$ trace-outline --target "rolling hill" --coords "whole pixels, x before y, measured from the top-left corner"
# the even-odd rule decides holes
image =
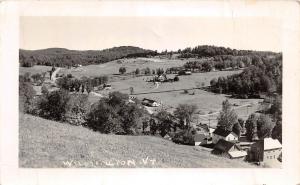
[[[129,136],[107,135],[92,131],[86,128],[73,126],[66,124],[51,121],[25,114],[20,114],[19,131],[19,166],[31,168],[84,167],[144,167],[149,168],[154,167],[179,168],[183,167],[192,168],[224,167],[231,168],[242,167],[249,168],[253,166],[244,162],[232,160],[212,155],[206,148],[198,147],[179,145],[167,140],[158,137],[148,136]]]
[[[37,50],[29,50],[19,49],[19,61],[21,66],[25,67],[29,67],[35,65],[45,65],[50,66],[54,65],[59,66],[71,66],[75,64],[87,65],[92,64],[99,64],[103,63],[128,56],[132,57],[136,55],[137,56],[144,56],[150,54],[150,55],[156,53],[153,51],[131,46],[122,46],[101,50],[83,50],[85,51],[77,50],[70,50],[63,48],[52,48]]]

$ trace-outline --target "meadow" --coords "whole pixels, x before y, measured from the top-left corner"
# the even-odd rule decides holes
[[[33,74],[46,72],[50,71],[52,67],[51,66],[35,65],[36,66],[28,67],[19,67],[19,74],[22,75],[26,73],[30,73]],[[46,76],[48,76],[47,74]]]
[[[169,59],[147,58],[130,58],[128,59],[120,59],[106,63],[97,65],[93,65],[83,66],[79,68],[70,68],[72,69],[63,68],[60,72],[60,74],[65,74],[65,75],[70,73],[74,76],[79,78],[83,76],[96,77],[96,76],[118,74],[119,72],[119,68],[122,67],[126,67],[126,72],[131,72],[139,68],[141,69],[149,67],[151,69],[161,68],[166,69],[166,68],[182,66],[184,63],[188,61],[188,59],[182,59],[184,60],[176,59]]]
[[[222,102],[227,98],[233,104],[239,118],[246,120],[250,114],[260,109],[259,103],[263,99],[240,99],[232,98],[228,95],[222,94],[217,94],[203,90],[202,87],[209,86],[212,79],[222,76],[226,77],[233,74],[237,74],[242,72],[242,70],[214,71],[203,73],[194,73],[191,75],[179,76],[180,81],[171,83],[169,82],[157,84],[148,82],[152,77],[152,75],[146,76],[124,75],[119,75],[118,71],[120,67],[126,67],[127,72],[133,71],[137,68],[142,69],[148,67],[151,69],[162,68],[165,70],[166,68],[183,66],[182,65],[190,59],[162,59],[155,57],[151,58],[140,58],[120,59],[103,64],[83,66],[78,68],[67,69],[62,67],[58,74],[72,74],[75,78],[80,78],[83,76],[90,77],[94,77],[102,75],[108,75],[112,86],[112,89],[99,91],[90,94],[89,99],[92,103],[96,102],[102,97],[108,95],[109,92],[114,91],[119,91],[128,94],[130,93],[130,87],[133,87],[134,92],[132,96],[141,100],[144,98],[150,98],[162,104],[162,106],[155,108],[148,108],[151,112],[155,112],[161,109],[165,109],[171,112],[180,104],[196,104],[198,107],[198,111],[194,119],[194,123],[210,123],[211,126],[216,126],[218,113],[221,109]],[[52,68],[48,66],[34,66],[29,68],[24,67],[20,67],[20,75],[29,72],[32,74],[46,72]],[[167,78],[174,78],[175,74],[168,74]],[[192,59],[196,61],[201,59]],[[187,89],[187,93],[183,92]]]
[[[95,132],[83,127],[74,126],[44,119],[26,114],[20,114],[19,129],[19,167],[42,168],[61,168],[59,167],[73,168],[88,167],[86,168],[100,167],[151,168],[165,167],[170,168],[178,167],[193,168],[199,167],[204,168],[208,167],[223,168],[248,168],[257,167],[237,160],[232,160],[210,154],[209,150],[201,147],[194,147],[176,144],[171,141],[159,137],[147,136],[124,136],[100,134],[99,132]]]

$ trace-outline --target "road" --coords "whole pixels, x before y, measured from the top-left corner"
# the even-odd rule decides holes
[[[219,112],[221,111],[217,111],[217,112],[205,114],[203,115],[199,115],[199,117],[205,117],[217,114],[221,113]],[[255,105],[253,104],[246,104],[232,108],[235,110],[243,107]],[[257,104],[256,102],[255,104]]]
[[[52,73],[51,80],[53,82],[55,82],[57,78],[56,79],[56,75],[60,70],[62,68],[57,67],[59,68],[56,68],[54,72]]]

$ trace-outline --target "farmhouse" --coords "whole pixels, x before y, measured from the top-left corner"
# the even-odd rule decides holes
[[[219,155],[223,155],[229,158],[234,159],[245,159],[245,156],[247,156],[247,152],[243,151],[240,147],[235,144],[235,143],[227,141],[223,139],[220,139],[214,147],[213,151],[212,149],[212,154]]]
[[[238,141],[238,134],[232,131],[226,130],[220,127],[217,127],[214,131],[212,135],[213,141],[214,145],[215,144],[221,139],[223,139],[227,141],[236,142]]]
[[[157,107],[161,105],[159,103],[155,101],[150,99],[145,98],[142,100],[142,104],[146,106],[155,107]]]
[[[254,143],[251,147],[249,151],[249,161],[254,162],[263,162],[263,163],[271,165],[278,162],[278,157],[280,156],[282,148],[282,146],[278,140],[276,139],[269,138],[265,138],[263,139],[258,141]]]

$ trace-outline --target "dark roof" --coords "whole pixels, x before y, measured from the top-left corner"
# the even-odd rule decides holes
[[[213,134],[220,135],[220,136],[227,137],[231,132],[231,131],[223,129],[224,128],[218,127],[214,130]]]
[[[206,137],[206,135],[202,134],[198,134],[194,135],[194,141],[197,142],[203,141]]]
[[[220,139],[216,144],[212,152],[213,153],[227,153],[235,144],[231,142],[225,141],[227,140]]]
[[[145,98],[141,101],[146,101],[150,103],[152,103],[156,102],[156,101],[149,99]]]

